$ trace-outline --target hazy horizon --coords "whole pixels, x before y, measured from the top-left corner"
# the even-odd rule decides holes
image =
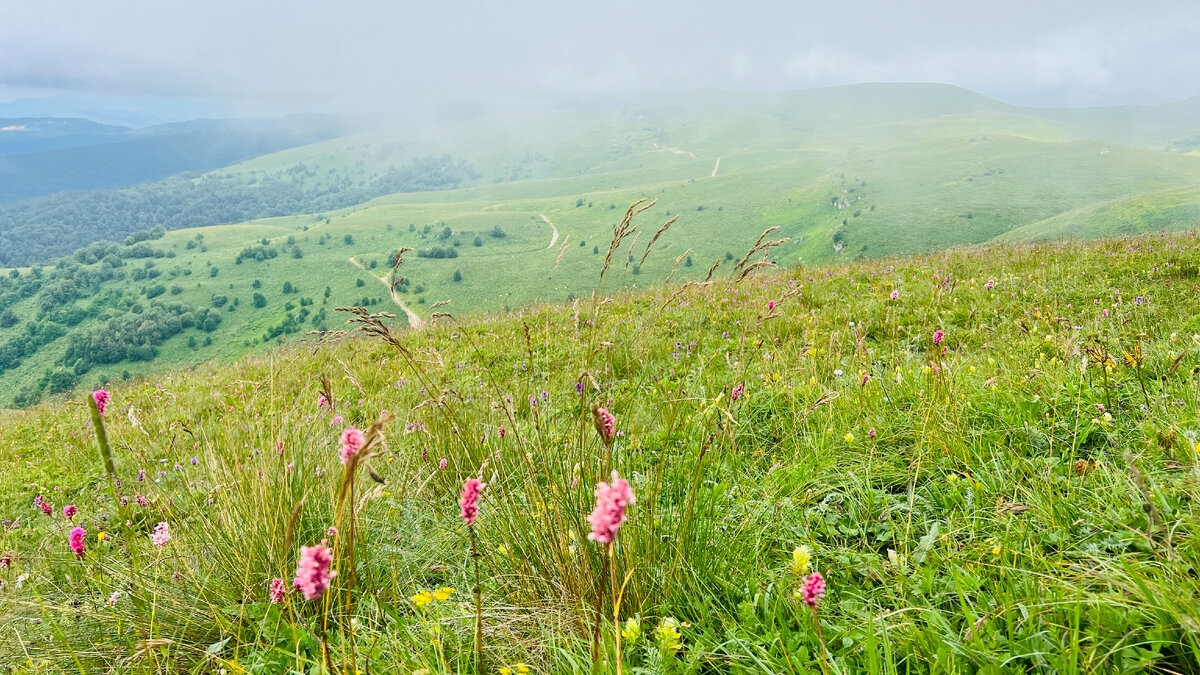
[[[1014,105],[1052,107],[1170,103],[1200,94],[1200,22],[1187,2],[1140,4],[1066,2],[1050,7],[1024,0],[997,9],[928,1],[903,8],[879,1],[841,8],[756,2],[732,12],[713,2],[643,5],[622,0],[593,13],[544,3],[431,5],[363,0],[286,12],[271,3],[218,0],[203,5],[179,6],[132,0],[85,7],[61,0],[8,7],[0,29],[0,104],[24,100],[30,111],[57,106],[143,114],[148,122],[201,116],[276,115],[297,112],[380,111],[464,101],[492,103],[667,95],[699,88],[762,92],[797,90],[870,82],[927,82],[957,85]]]

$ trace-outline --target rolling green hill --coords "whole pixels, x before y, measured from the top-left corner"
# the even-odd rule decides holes
[[[242,354],[331,325],[332,307],[358,304],[424,321],[441,301],[455,314],[516,311],[531,303],[583,297],[605,257],[613,227],[630,201],[656,199],[655,217],[680,219],[655,244],[656,253],[642,265],[641,256],[658,225],[648,226],[619,253],[611,283],[634,288],[665,277],[677,263],[676,280],[702,279],[715,262],[720,278],[766,227],[790,240],[771,253],[779,265],[805,265],[916,253],[1002,241],[1026,241],[1195,228],[1200,210],[1200,156],[1175,150],[1200,128],[1196,99],[1169,106],[1064,111],[1017,108],[959,88],[934,85],[864,85],[784,94],[735,94],[701,91],[656,101],[636,109],[466,115],[449,130],[426,124],[364,133],[269,154],[207,174],[95,196],[106,208],[57,209],[62,202],[48,202],[32,232],[45,232],[46,214],[111,214],[109,237],[122,240],[133,217],[142,231],[166,223],[163,238],[82,252],[53,266],[0,277],[0,312],[12,312],[8,324],[0,319],[0,385],[22,404],[81,382],[94,383]],[[92,362],[78,346],[107,329],[125,335],[125,351]],[[189,218],[275,216],[208,228],[174,229]],[[404,247],[415,249],[405,257],[394,299],[389,290],[393,254]],[[143,335],[135,335],[136,320],[148,311],[154,318]],[[78,289],[74,296],[54,294],[67,280]]]

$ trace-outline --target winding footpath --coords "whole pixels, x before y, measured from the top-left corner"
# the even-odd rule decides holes
[[[377,277],[371,273],[370,276],[385,285],[388,289],[393,301],[405,314],[411,328],[420,328],[425,325],[425,321],[401,301],[395,289],[385,276]],[[366,268],[352,256],[348,258],[349,262],[360,269],[366,271]]]
[[[544,222],[552,227],[553,232],[551,240],[547,248],[550,249],[554,247],[559,238],[559,232],[554,224],[543,214],[538,214]]]

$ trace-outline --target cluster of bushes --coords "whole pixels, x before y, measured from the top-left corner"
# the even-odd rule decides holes
[[[68,329],[61,325],[52,321],[29,321],[24,323],[24,327],[19,334],[0,345],[0,373],[20,366],[24,359],[31,356],[44,346],[66,334]]]
[[[157,356],[159,347],[164,341],[188,328],[195,327],[211,332],[223,321],[218,309],[206,308],[197,312],[191,306],[177,302],[152,302],[147,310],[136,304],[126,312],[116,316],[113,309],[99,316],[101,320],[96,326],[71,332],[67,337],[67,347],[62,363],[69,364],[81,360],[89,369],[92,364],[112,364],[127,360],[135,362],[151,360]]]
[[[422,258],[441,259],[450,259],[458,257],[458,251],[452,246],[447,247],[434,247],[417,250],[417,256]]]
[[[237,256],[236,260],[236,264],[240,264],[245,260],[251,260],[259,262],[277,257],[279,253],[275,247],[263,244],[248,246],[242,249]]]

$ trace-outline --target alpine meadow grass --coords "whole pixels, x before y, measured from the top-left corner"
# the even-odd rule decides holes
[[[395,329],[393,315],[347,306],[345,329],[227,364],[180,371],[52,401],[1,418],[0,660],[18,673],[641,673],[1200,672],[1200,597],[1196,451],[1200,381],[1200,236],[1193,232],[1076,242],[983,247],[837,266],[773,269],[770,229],[739,259],[715,263],[707,278],[640,291],[609,291],[609,276],[653,253],[650,202],[638,202],[616,227],[592,297],[498,316],[458,317],[436,312],[423,328]]]

